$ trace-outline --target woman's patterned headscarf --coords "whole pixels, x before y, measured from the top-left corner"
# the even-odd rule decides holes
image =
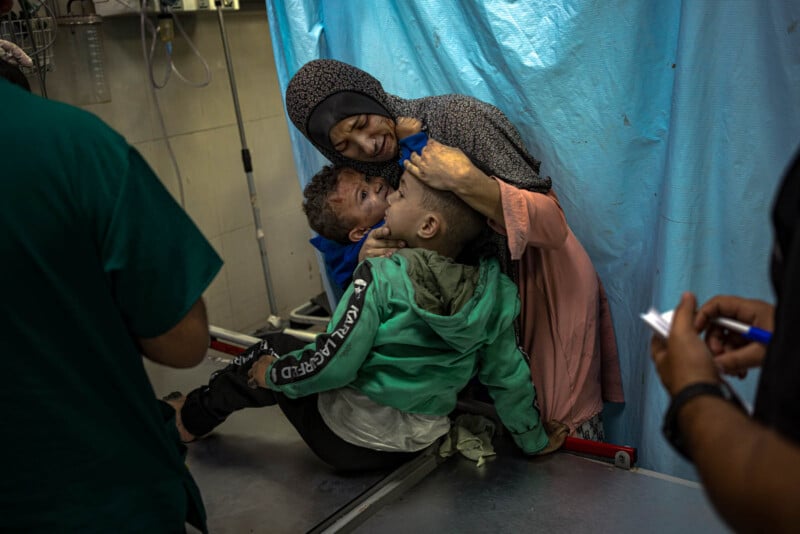
[[[396,185],[402,171],[394,158],[385,163],[367,163],[344,158],[328,145],[317,142],[309,130],[315,110],[329,98],[338,93],[357,93],[371,99],[388,112],[392,119],[402,116],[418,118],[426,126],[429,136],[446,145],[459,148],[484,172],[522,189],[543,192],[550,191],[550,178],[538,176],[540,162],[529,154],[518,132],[502,112],[494,106],[465,95],[445,95],[414,99],[404,99],[385,92],[380,82],[365,71],[336,60],[320,59],[308,62],[293,76],[287,88],[286,103],[288,114],[293,123],[316,148],[332,162],[351,166],[371,176],[381,175]],[[375,113],[374,109],[358,111],[349,114]]]

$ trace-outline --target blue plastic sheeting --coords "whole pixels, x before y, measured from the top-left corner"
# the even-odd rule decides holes
[[[606,406],[605,421],[609,441],[639,447],[641,466],[687,478],[697,478],[692,466],[682,461],[662,439],[660,427],[667,400],[649,357],[650,334],[637,315],[653,304],[661,309],[673,308],[683,290],[693,290],[701,301],[721,292],[773,300],[768,278],[768,259],[772,236],[768,213],[779,177],[800,140],[800,4],[793,0],[707,0],[646,2],[573,0],[484,1],[266,0],[281,88],[301,65],[314,58],[335,58],[358,66],[379,78],[388,91],[407,98],[461,92],[495,104],[515,123],[554,184],[570,224],[592,258],[609,294],[620,349],[627,404]],[[325,161],[290,124],[300,181],[304,185]],[[745,398],[753,399],[757,377],[752,372],[746,381],[733,380]]]

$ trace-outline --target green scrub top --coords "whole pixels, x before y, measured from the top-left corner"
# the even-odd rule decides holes
[[[0,149],[0,357],[3,384],[0,388],[0,461],[4,462],[0,482],[0,531],[49,532],[183,532],[187,516],[205,530],[202,501],[185,464],[175,429],[173,412],[155,397],[134,338],[162,335],[182,319],[222,267],[220,258],[135,149],[94,115],[67,105],[43,99],[0,80],[0,124],[4,125]]]

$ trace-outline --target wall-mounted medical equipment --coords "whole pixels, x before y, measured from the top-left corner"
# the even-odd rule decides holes
[[[216,0],[147,0],[145,8],[148,13],[157,13],[169,11],[178,12],[188,12],[217,11]],[[141,10],[141,2],[137,0],[94,0],[95,8],[98,15],[107,16],[137,15]],[[239,0],[220,0],[220,7],[225,10],[240,10]]]

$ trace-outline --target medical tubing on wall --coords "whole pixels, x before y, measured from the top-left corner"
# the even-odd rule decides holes
[[[201,62],[205,72],[205,77],[203,81],[197,82],[193,82],[183,76],[172,59],[172,47],[170,43],[167,49],[170,61],[169,62],[171,69],[181,81],[195,88],[201,88],[207,86],[211,82],[212,76],[208,63],[200,53],[196,46],[186,33],[176,14],[169,8],[169,13],[173,20],[176,27],[194,54]]]

